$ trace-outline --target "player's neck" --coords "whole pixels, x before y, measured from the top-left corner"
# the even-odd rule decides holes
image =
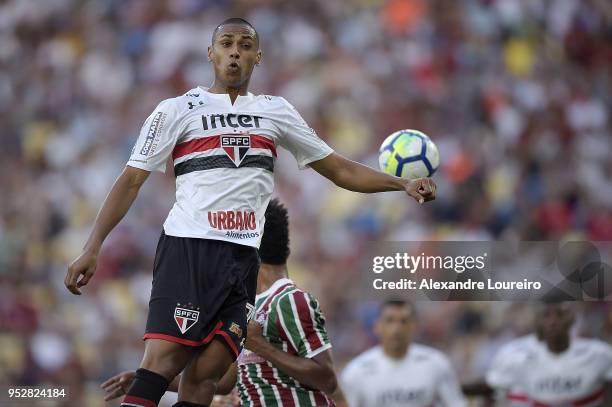
[[[403,359],[406,355],[408,352],[409,344],[405,347],[401,348],[391,347],[385,347],[383,344],[383,351],[385,355],[391,359],[398,360]]]
[[[562,337],[555,338],[547,341],[546,343],[548,348],[551,353],[559,354],[567,350],[570,346],[570,338],[569,334]]]
[[[238,96],[246,96],[248,93],[248,81],[239,87],[230,87],[221,83],[215,78],[214,84],[207,90],[211,93],[222,94],[228,94],[230,98],[232,104],[234,104]]]
[[[282,265],[274,265],[263,263],[261,263],[258,276],[257,289],[258,294],[265,291],[269,288],[277,281],[283,278],[288,278],[287,268],[286,264]]]

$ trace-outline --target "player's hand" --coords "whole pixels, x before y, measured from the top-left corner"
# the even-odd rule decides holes
[[[434,181],[430,178],[421,178],[409,181],[405,185],[405,189],[407,194],[412,197],[420,204],[430,201],[435,199],[436,195],[436,191],[437,187]]]
[[[69,291],[76,295],[81,295],[80,288],[86,285],[94,274],[97,266],[97,253],[90,251],[84,251],[69,267],[64,281],[65,285]]]
[[[248,325],[247,330],[247,337],[245,343],[245,348],[255,353],[259,353],[256,351],[259,349],[262,342],[261,341],[267,342],[263,335],[263,328],[257,321],[251,320]]]
[[[105,390],[106,394],[103,401],[109,401],[119,397],[126,394],[134,379],[136,373],[133,371],[126,371],[112,377],[103,383],[102,383],[100,387]]]

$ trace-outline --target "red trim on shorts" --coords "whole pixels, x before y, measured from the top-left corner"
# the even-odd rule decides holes
[[[155,407],[159,406],[155,402],[139,397],[128,395],[126,395],[122,403],[126,403],[135,404],[139,405],[143,407]]]
[[[238,355],[239,357],[240,352],[231,338],[228,333],[222,330],[220,330],[215,334],[222,336],[222,337],[229,346],[234,353],[237,359]]]
[[[205,338],[200,341],[195,341],[160,333],[145,333],[142,339],[159,339],[177,343],[189,346],[201,346],[210,342],[213,338],[220,330],[223,324],[220,320],[214,328]]]
[[[221,136],[245,136],[249,134],[235,134],[229,133],[217,135],[201,137],[185,142],[177,144],[172,153],[173,160],[195,152],[202,152],[221,147]],[[262,135],[250,134],[251,148],[258,148],[270,150],[273,156],[277,156],[276,148],[273,140]]]

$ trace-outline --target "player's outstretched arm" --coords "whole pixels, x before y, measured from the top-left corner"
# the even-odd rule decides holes
[[[86,244],[80,256],[71,263],[65,278],[65,284],[69,291],[77,295],[81,294],[80,288],[88,283],[95,272],[97,263],[97,256],[104,240],[110,232],[126,214],[136,197],[140,188],[151,172],[128,166],[127,165],[115,182],[105,200],[96,218],[93,229]]]
[[[303,384],[321,391],[329,395],[334,393],[337,387],[337,383],[330,351],[326,350],[311,358],[302,357],[290,354],[278,349],[269,343],[262,334],[262,327],[256,322],[250,321],[248,327],[247,339],[245,343],[245,347],[263,358],[267,360],[293,378]]]
[[[330,180],[339,187],[356,192],[371,193],[390,191],[404,191],[418,202],[423,203],[435,199],[436,191],[436,184],[429,178],[425,178],[414,180],[410,180],[392,176],[375,170],[369,167],[346,158],[336,153],[332,153],[326,157],[308,164],[317,172]]]

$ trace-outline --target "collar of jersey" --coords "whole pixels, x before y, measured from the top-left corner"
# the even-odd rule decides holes
[[[220,100],[227,102],[231,105],[231,102],[229,98],[229,94],[225,93],[212,93],[207,90],[210,88],[199,85],[198,88],[199,88],[205,92],[207,96],[208,97]],[[249,100],[253,98],[254,94],[250,92],[246,92],[248,94],[243,96],[239,94],[234,104],[234,105],[239,101],[237,100],[245,99]]]
[[[256,296],[258,298],[260,298],[271,294],[283,285],[288,284],[294,284],[294,283],[291,279],[287,278],[282,278],[278,280],[277,280],[266,290]]]

